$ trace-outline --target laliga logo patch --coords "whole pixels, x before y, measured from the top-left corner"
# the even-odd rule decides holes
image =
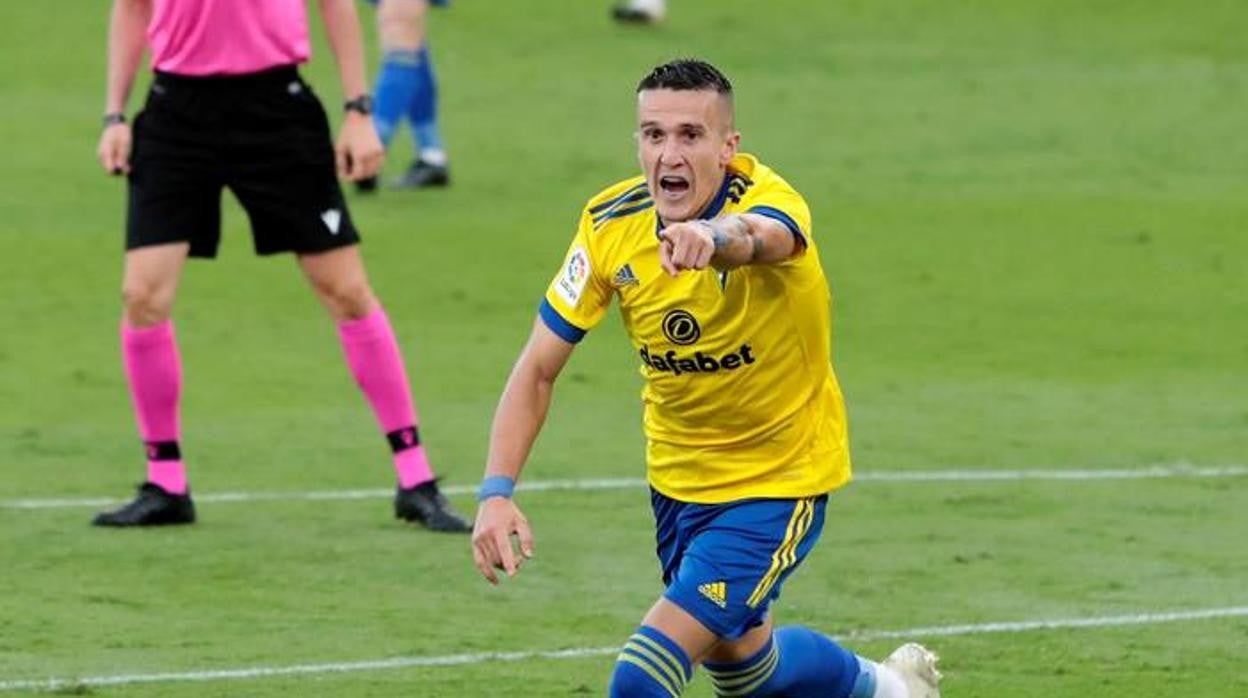
[[[583,247],[577,247],[569,256],[563,271],[556,283],[556,290],[559,296],[571,306],[576,306],[578,303],[590,273],[590,267],[588,255]]]
[[[692,314],[682,309],[677,309],[667,312],[662,321],[662,330],[666,338],[676,345],[686,346],[696,343],[700,337],[700,327]]]

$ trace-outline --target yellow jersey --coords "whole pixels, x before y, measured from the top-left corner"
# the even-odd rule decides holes
[[[719,503],[749,498],[800,498],[826,493],[848,483],[851,473],[846,415],[842,394],[831,365],[831,294],[818,257],[807,203],[786,181],[751,155],[739,154],[731,163],[718,193],[700,217],[706,219],[729,213],[754,213],[782,222],[798,239],[805,251],[777,264],[746,265],[723,273],[712,268],[669,276],[660,268],[657,233],[662,227],[643,176],[612,185],[588,201],[563,264],[549,286],[539,313],[545,324],[565,340],[576,343],[601,320],[613,297],[618,297],[623,323],[640,360],[649,483],[665,496],[689,503]]]

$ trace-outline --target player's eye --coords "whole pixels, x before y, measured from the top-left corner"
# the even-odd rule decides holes
[[[643,137],[648,141],[652,143],[656,143],[662,140],[664,135],[662,131],[657,129],[649,129],[643,132]]]

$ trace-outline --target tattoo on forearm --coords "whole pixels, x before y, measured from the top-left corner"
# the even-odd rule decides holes
[[[740,216],[730,215],[710,221],[702,221],[709,231],[717,254],[723,251],[738,242],[746,242],[749,246],[749,256],[745,263],[749,263],[761,255],[763,244],[762,239],[751,234],[750,226],[748,222]]]
[[[710,233],[714,248],[716,252],[720,251],[730,243],[730,238],[715,222],[707,220],[699,221]]]

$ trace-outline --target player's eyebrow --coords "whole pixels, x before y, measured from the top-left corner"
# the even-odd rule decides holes
[[[681,130],[704,131],[708,129],[704,124],[697,122],[682,122],[674,126],[671,130]],[[647,128],[657,128],[662,129],[666,127],[654,120],[642,121],[638,128],[644,129]]]

